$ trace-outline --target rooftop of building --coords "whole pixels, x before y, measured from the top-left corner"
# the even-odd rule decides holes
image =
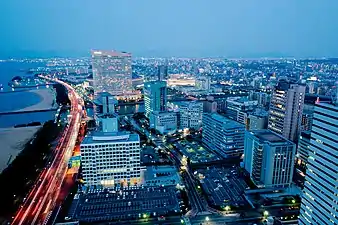
[[[91,50],[91,55],[94,56],[109,56],[107,57],[112,56],[126,56],[131,57],[131,53],[125,52],[123,51],[121,52],[113,50]]]
[[[166,179],[175,177],[175,179],[179,180],[179,177],[178,172],[176,167],[172,166],[167,166],[163,165],[165,166],[148,166],[144,173],[144,177],[146,181],[152,180],[155,179],[161,179],[165,180]]]
[[[304,84],[300,84],[286,79],[285,78],[281,78],[283,79],[280,79],[275,87],[277,91],[278,90],[285,91],[291,88],[292,85],[295,85],[304,86],[305,89],[305,85]]]
[[[151,113],[151,114],[156,115],[172,115],[177,113],[173,111],[154,111],[152,112]]]
[[[328,102],[332,102],[332,98],[329,96],[313,94],[306,94],[305,96],[304,103],[307,104],[315,105],[316,102],[319,98],[319,101]]]
[[[225,125],[229,128],[236,128],[243,127],[244,129],[245,125],[238,122],[221,115],[217,113],[206,113],[202,116],[209,116],[213,119],[218,121],[219,122],[223,123],[223,125]]]
[[[167,84],[167,82],[165,81],[149,81],[144,83],[144,87],[151,87],[151,85],[158,86],[166,86]]]
[[[85,137],[81,144],[88,144],[103,143],[107,143],[112,142],[110,143],[125,142],[127,141],[132,142],[139,141],[139,135],[137,134],[126,132],[104,132],[96,131],[91,133]]]
[[[117,113],[113,113],[101,114],[97,114],[99,113],[95,114],[97,118],[103,119],[112,118],[118,118],[119,115]]]
[[[251,131],[249,132],[261,141],[263,142],[278,143],[286,143],[293,144],[293,143],[281,135],[278,134],[270,130],[265,129],[263,130],[257,130]]]
[[[261,108],[258,108],[248,114],[259,117],[267,117],[268,115],[268,111],[265,110]]]

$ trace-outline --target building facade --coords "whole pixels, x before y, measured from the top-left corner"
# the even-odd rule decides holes
[[[248,130],[258,130],[265,129],[267,128],[268,120],[268,115],[267,111],[260,109],[256,109],[255,111],[248,114],[245,121],[247,131]]]
[[[209,114],[208,113],[203,114],[203,119],[202,140],[204,145],[210,149],[218,153],[223,157],[240,156],[243,154],[244,144],[244,136],[245,126],[233,120],[227,118],[216,113]]]
[[[316,224],[338,224],[338,173],[338,106],[333,104],[325,103],[318,103],[315,107],[313,125],[312,125],[309,155],[308,159],[307,168],[300,212],[299,224],[303,225]]]
[[[167,110],[167,91],[166,82],[164,81],[152,81],[150,82],[146,82],[144,85],[144,92],[145,116],[149,118],[151,113],[151,112],[156,111],[162,112]]]
[[[180,129],[186,129],[184,128],[193,129],[199,130],[202,126],[203,105],[203,104],[204,103],[195,101],[190,101],[192,102],[185,102],[181,104],[180,103],[179,109]]]
[[[214,97],[210,96],[208,96],[207,95],[206,100],[203,104],[203,112],[206,113],[216,113],[217,111],[217,102],[214,101]]]
[[[131,58],[131,54],[124,52],[109,51],[105,51],[91,50],[92,61],[93,79],[93,83],[94,93],[97,94],[103,92],[107,92],[115,96],[121,96],[130,94],[132,91],[132,79]]]
[[[111,187],[115,185],[139,184],[141,175],[140,156],[140,140],[138,134],[124,133],[95,132],[94,133],[85,137],[80,146],[83,178],[86,186],[100,185],[106,187]]]
[[[305,86],[297,84],[284,80],[280,80],[274,89],[272,94],[269,111],[268,129],[280,134],[292,141],[297,142],[301,127],[301,122],[304,103],[305,93]]]
[[[245,124],[245,116],[248,111],[252,111],[257,107],[258,103],[256,100],[252,100],[252,101],[245,97],[229,97],[226,101],[226,113],[228,117],[239,122],[243,124]]]
[[[150,128],[152,128],[158,131],[162,134],[166,134],[175,133],[177,129],[177,113],[175,112],[163,112],[155,111],[150,113]]]
[[[250,177],[256,186],[263,188],[278,187],[288,187],[292,182],[294,166],[294,160],[296,149],[296,145],[284,137],[276,133],[269,130],[257,130],[255,131],[247,131],[245,135],[245,140],[244,165],[245,169],[250,175]]]
[[[299,166],[306,167],[307,161],[308,163],[308,158],[310,149],[310,145],[311,135],[310,131],[303,131],[300,136],[299,139],[298,144],[296,157],[297,163]]]

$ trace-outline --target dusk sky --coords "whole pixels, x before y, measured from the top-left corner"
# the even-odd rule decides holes
[[[66,56],[88,56],[90,49],[113,49],[132,52],[135,56],[175,56],[198,57],[218,56],[231,57],[259,57],[263,56],[272,57],[283,56],[306,57],[338,57],[338,0],[179,0],[58,0],[54,1],[40,0],[0,0],[0,57],[47,56],[59,55]]]

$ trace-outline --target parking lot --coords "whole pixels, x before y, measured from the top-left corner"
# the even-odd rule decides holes
[[[200,179],[203,191],[205,192],[208,197],[208,199],[212,205],[223,207],[226,206],[230,206],[237,207],[246,205],[247,203],[243,195],[244,191],[247,187],[246,183],[242,179],[238,177],[236,168],[212,168],[200,170],[196,170],[198,174],[201,174]]]
[[[111,190],[102,192],[96,191],[91,191],[85,194],[83,193],[75,195],[68,217],[82,221],[92,222],[96,221],[113,220],[133,219],[155,216],[165,215],[168,213],[174,213],[179,211],[179,202],[176,195],[176,188],[172,186],[166,187],[134,187]]]
[[[191,163],[199,163],[215,161],[220,160],[215,154],[210,152],[202,146],[195,142],[189,142],[185,140],[181,141],[178,141],[174,144],[173,145],[184,155],[189,158]]]
[[[150,146],[144,146],[141,151],[141,163],[145,165],[149,165],[162,163],[164,161],[162,160],[161,160],[157,152],[155,151],[154,147]]]

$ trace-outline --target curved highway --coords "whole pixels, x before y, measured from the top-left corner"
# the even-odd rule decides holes
[[[61,186],[67,171],[68,166],[68,162],[72,154],[76,141],[81,123],[82,109],[80,103],[82,103],[81,99],[72,87],[66,83],[58,80],[52,80],[63,85],[67,88],[70,101],[71,101],[70,120],[67,126],[64,130],[57,146],[53,153],[53,157],[49,157],[50,160],[42,171],[32,189],[23,203],[20,207],[12,222],[13,225],[23,225],[46,224],[52,212],[57,205],[56,203],[59,194],[61,190]],[[42,76],[40,78],[50,79]]]

